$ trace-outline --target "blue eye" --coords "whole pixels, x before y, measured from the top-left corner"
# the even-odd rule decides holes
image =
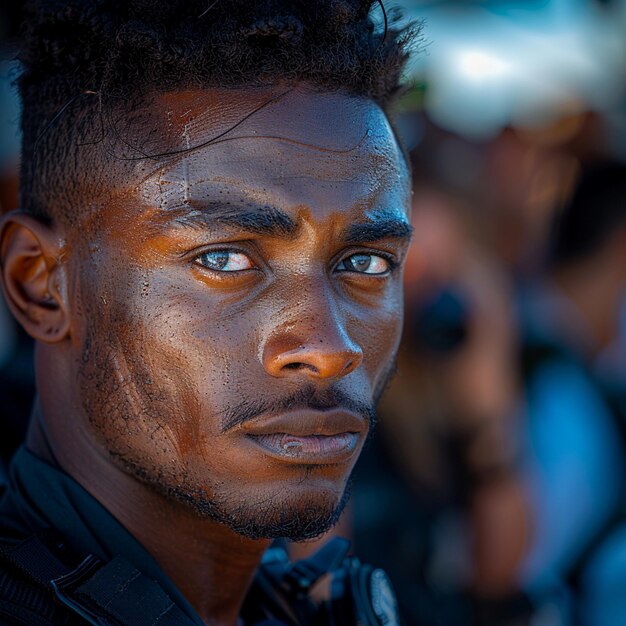
[[[388,272],[391,264],[388,260],[380,256],[372,254],[367,254],[359,253],[351,256],[341,261],[337,267],[338,271],[347,271],[365,274],[376,275],[384,274]]]
[[[243,253],[231,250],[217,250],[205,252],[199,255],[196,260],[202,266],[214,271],[227,272],[235,272],[253,268],[255,266],[249,256]]]

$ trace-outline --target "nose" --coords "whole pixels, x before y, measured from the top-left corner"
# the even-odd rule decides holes
[[[292,322],[288,322],[275,329],[265,343],[262,352],[262,360],[264,368],[271,376],[279,378],[305,376],[314,379],[335,379],[345,376],[354,370],[361,364],[363,357],[362,349],[350,338],[341,322],[327,307],[323,315],[312,316]]]
[[[263,364],[265,369],[270,375],[280,378],[303,374],[315,379],[333,379],[342,377],[348,374],[358,367],[362,360],[362,351],[353,344],[335,345],[322,342],[316,343],[302,343],[295,340],[290,342],[293,347],[274,341],[266,345],[263,356]]]

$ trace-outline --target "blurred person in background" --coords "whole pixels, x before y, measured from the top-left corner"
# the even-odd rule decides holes
[[[604,353],[620,340],[620,318],[626,293],[626,166],[612,162],[589,165],[583,173],[568,204],[558,217],[546,271],[522,294],[521,307],[524,330],[523,353],[527,423],[528,462],[527,477],[533,513],[533,543],[522,570],[526,587],[538,597],[552,589],[565,588],[570,594],[561,618],[544,623],[571,623],[589,626],[613,626],[626,623],[626,545],[624,461],[626,452],[625,421],[626,377],[612,374],[610,382],[598,365]]]

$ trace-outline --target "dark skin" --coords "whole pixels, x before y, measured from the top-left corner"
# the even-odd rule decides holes
[[[15,316],[37,341],[36,367],[42,419],[32,426],[28,444],[36,454],[55,461],[91,493],[149,550],[207,624],[235,624],[260,558],[274,536],[307,537],[326,530],[340,510],[347,481],[367,433],[377,400],[391,369],[401,329],[402,263],[408,242],[409,177],[404,160],[384,113],[370,100],[300,86],[280,89],[179,91],[153,96],[135,118],[126,140],[151,155],[182,150],[174,157],[138,159],[107,184],[113,192],[101,198],[86,197],[78,228],[55,221],[50,228],[19,212],[3,220],[1,247],[5,293]],[[201,146],[256,110],[260,109],[217,143]]]

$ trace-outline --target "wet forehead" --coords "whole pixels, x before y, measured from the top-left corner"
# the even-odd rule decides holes
[[[295,89],[267,91],[205,91],[162,95],[152,110],[154,115],[164,115],[161,145],[175,155],[144,179],[140,189],[145,201],[164,210],[219,200],[229,201],[247,199],[259,203],[274,204],[279,197],[282,204],[302,204],[314,199],[321,205],[338,205],[386,194],[406,196],[407,172],[403,157],[384,113],[371,101],[342,94],[322,93],[300,87]],[[389,201],[400,205],[406,201],[406,197],[397,197]]]

